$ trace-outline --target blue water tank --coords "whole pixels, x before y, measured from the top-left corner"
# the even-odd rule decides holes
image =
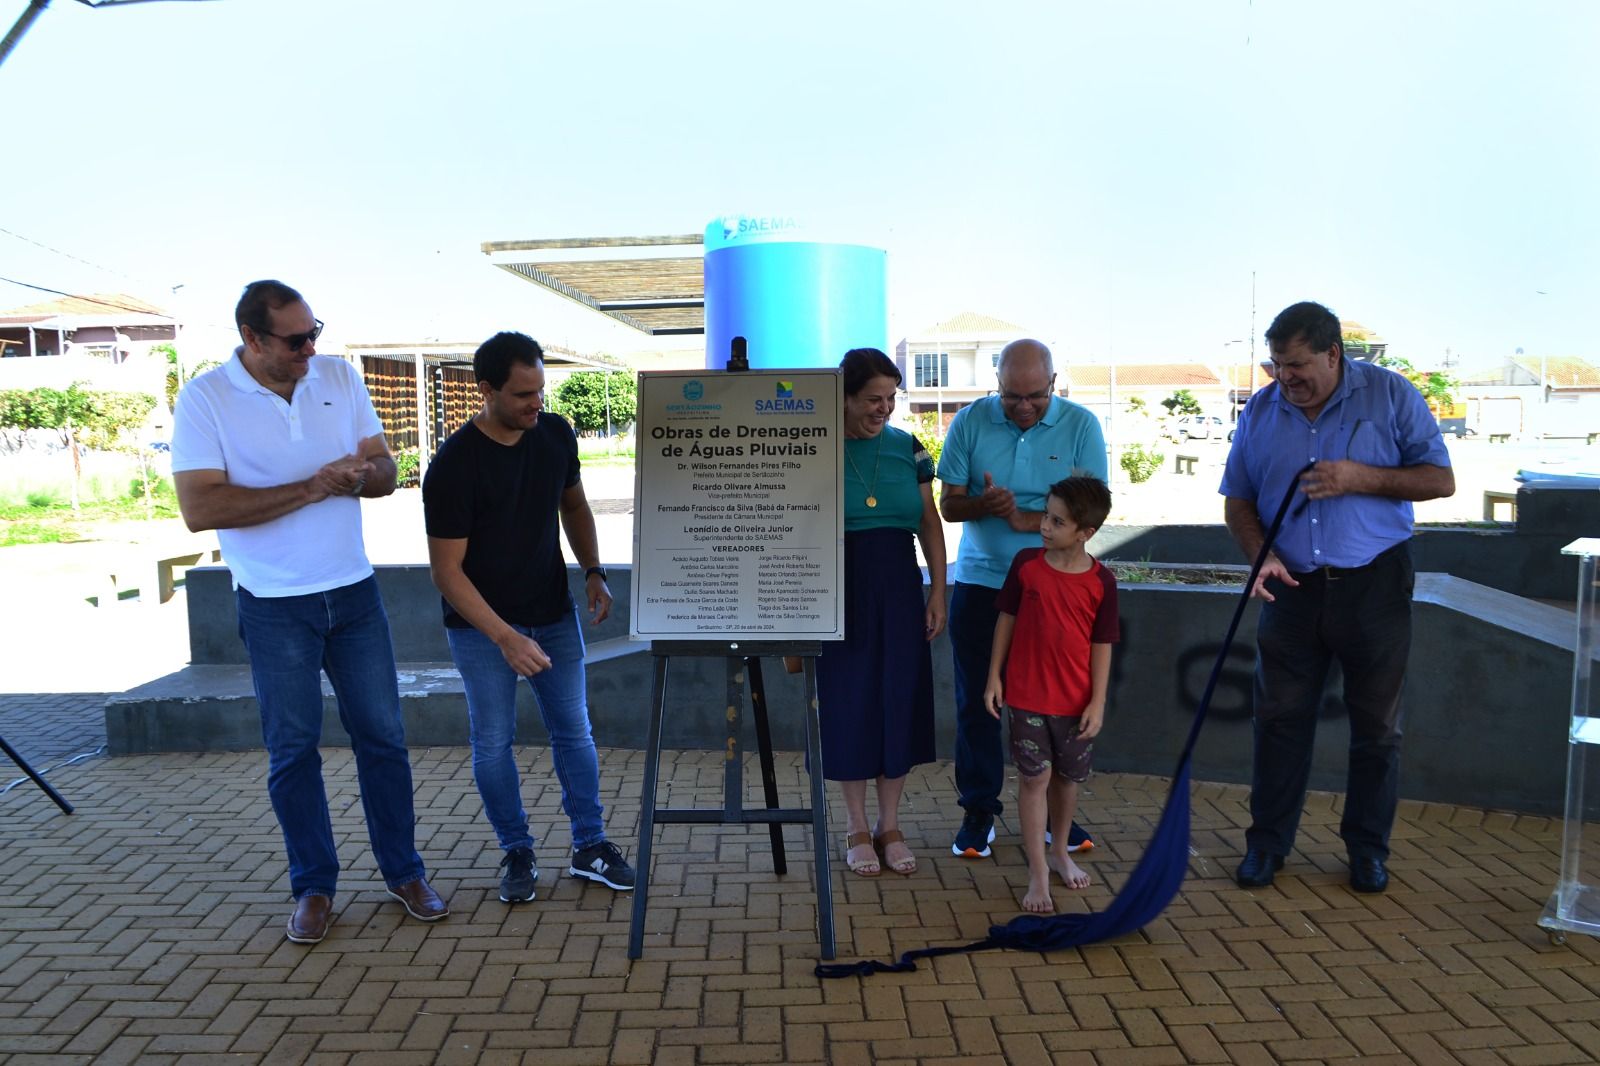
[[[861,244],[818,240],[819,235],[788,216],[738,216],[717,219],[706,227],[704,245],[706,368],[724,369],[734,336],[746,337],[751,368],[835,367],[849,348],[872,347],[887,352],[886,251]]]

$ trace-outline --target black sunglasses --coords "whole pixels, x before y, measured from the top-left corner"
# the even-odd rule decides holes
[[[314,319],[314,328],[309,331],[286,335],[280,335],[264,329],[255,329],[258,334],[283,340],[291,352],[299,352],[307,342],[315,342],[324,329],[324,323],[319,319]]]

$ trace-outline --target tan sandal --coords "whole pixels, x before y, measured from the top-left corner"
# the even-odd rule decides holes
[[[883,866],[902,876],[909,876],[917,872],[918,864],[914,855],[897,863],[891,863],[887,856],[887,847],[894,843],[904,843],[905,838],[900,830],[890,830],[873,837],[872,842]]]
[[[882,871],[875,853],[874,859],[852,862],[849,857],[850,851],[861,846],[874,846],[873,837],[867,831],[846,835],[844,861],[852,874],[863,877],[878,877]]]

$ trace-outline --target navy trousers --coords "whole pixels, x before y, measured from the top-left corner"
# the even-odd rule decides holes
[[[960,806],[971,812],[999,816],[1004,809],[1000,796],[1005,780],[1005,759],[1002,744],[1001,723],[985,710],[984,698],[998,613],[994,603],[998,590],[984,586],[957,582],[952,592],[948,625],[953,654],[953,673],[956,714],[955,774]]]

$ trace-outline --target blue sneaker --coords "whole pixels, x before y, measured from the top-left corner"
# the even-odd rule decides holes
[[[1075,822],[1073,822],[1069,834],[1067,852],[1072,853],[1079,853],[1093,849],[1095,845],[1090,835]]]
[[[995,838],[995,833],[992,816],[984,812],[968,811],[965,816],[961,827],[958,831],[951,849],[954,856],[974,859],[991,857],[992,851],[989,846]]]
[[[506,872],[502,875],[499,899],[507,903],[527,902],[535,899],[538,876],[533,849],[526,847],[520,847],[507,852],[499,866]]]
[[[1071,826],[1068,840],[1067,853],[1073,853],[1084,852],[1092,849],[1096,846],[1089,834],[1074,821]],[[1053,834],[1047,823],[1047,828],[1045,834],[1045,842],[1048,847],[1053,841]]]

